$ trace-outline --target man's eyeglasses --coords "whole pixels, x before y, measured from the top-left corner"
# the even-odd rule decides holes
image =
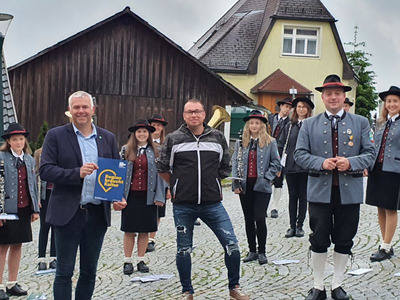
[[[205,110],[187,110],[189,111],[184,111],[185,116],[186,115],[190,115],[194,114],[198,116],[202,114],[204,111]]]

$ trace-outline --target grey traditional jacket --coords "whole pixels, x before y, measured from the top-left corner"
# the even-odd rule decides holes
[[[0,151],[0,159],[4,161],[5,175],[5,212],[8,213],[14,214],[18,213],[18,171],[15,166],[16,162],[16,158],[9,152]],[[27,176],[29,193],[31,197],[33,205],[32,212],[39,212],[37,183],[35,172],[35,162],[32,156],[24,153],[24,161],[26,166],[27,172]]]
[[[158,174],[157,169],[155,163],[155,157],[154,150],[150,147],[146,147],[147,164],[148,168],[147,189],[147,205],[154,205],[154,201],[157,201],[165,203],[165,191],[167,184]],[[127,199],[129,195],[133,169],[133,163],[128,161],[127,176],[124,193],[125,195],[125,199]]]
[[[309,171],[307,194],[309,202],[324,203],[330,203],[332,184],[332,172],[323,170],[322,166],[325,159],[333,157],[332,144],[331,122],[327,119],[326,115],[323,113],[316,116],[304,120],[298,136],[294,157],[297,164]],[[345,113],[342,120],[338,121],[338,156],[342,156],[348,158],[351,167],[350,171],[343,172],[339,172],[339,182],[341,201],[342,204],[358,204],[363,202],[363,184],[362,171],[370,166],[374,163],[375,151],[374,147],[369,137],[370,128],[367,118],[349,113]]]
[[[395,121],[391,124],[385,145],[384,156],[382,171],[391,172],[400,173],[400,117],[397,117]],[[378,156],[381,146],[383,133],[385,129],[387,121],[377,127],[375,131],[374,138],[376,154],[375,157],[375,162]]]
[[[268,121],[271,127],[271,134],[272,136],[278,124],[278,117],[279,113],[274,113],[276,114],[270,114],[268,117]],[[277,139],[279,138],[282,133],[283,129],[289,122],[289,117],[286,117],[282,122],[279,134],[278,133]]]
[[[254,191],[268,193],[272,193],[271,181],[275,178],[277,173],[281,170],[280,158],[277,147],[276,141],[273,139],[269,145],[262,148],[257,145],[257,174],[258,174],[256,182],[254,186]],[[249,151],[249,147],[245,148],[241,146],[241,140],[235,142],[235,147],[232,159],[232,177],[238,177],[238,157],[239,151],[241,151],[242,169],[242,180],[233,180],[232,189],[241,188],[245,194],[246,190],[246,186],[248,162]]]

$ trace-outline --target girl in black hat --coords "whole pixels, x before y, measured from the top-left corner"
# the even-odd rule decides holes
[[[153,143],[154,143],[156,147],[161,147],[165,140],[165,126],[169,123],[160,115],[155,115],[150,119],[148,119],[148,123],[156,129],[152,134]],[[151,232],[149,236],[149,241],[148,243],[147,252],[151,252],[155,250],[155,238],[156,232]],[[157,222],[159,227],[161,218],[165,217],[166,205],[158,207],[158,218]],[[171,197],[169,191],[168,186],[166,189],[166,199],[169,199]]]
[[[26,139],[26,137],[29,133],[19,123],[12,123],[2,136],[5,141],[0,148],[0,159],[4,164],[4,184],[3,197],[5,197],[4,213],[12,215],[17,215],[19,220],[0,220],[0,299],[8,299],[8,295],[18,296],[27,295],[27,291],[22,289],[17,282],[17,278],[21,256],[22,243],[31,242],[32,238],[31,222],[35,221],[39,216],[39,207],[37,195],[37,185],[35,173],[35,163]],[[2,281],[7,253],[8,253],[8,282],[5,288]]]
[[[127,195],[127,204],[126,208],[122,210],[121,229],[124,233],[124,255],[125,255],[123,272],[128,275],[133,273],[133,269],[132,254],[135,242],[136,233],[138,233],[137,246],[138,261],[137,268],[139,272],[150,272],[144,261],[144,256],[147,248],[150,232],[157,231],[157,206],[164,206],[165,198],[165,182],[158,176],[155,164],[155,158],[158,154],[156,149],[153,144],[151,133],[155,131],[155,128],[149,124],[147,120],[138,120],[135,125],[129,128],[131,135],[125,149],[125,159],[129,161],[128,174],[132,174],[129,194]]]
[[[241,179],[234,179],[232,185],[233,192],[239,195],[245,220],[245,227],[249,249],[249,253],[243,262],[249,262],[257,259],[261,265],[268,262],[266,255],[266,241],[267,237],[266,214],[272,191],[271,183],[281,168],[276,141],[267,133],[266,128],[267,119],[259,110],[253,110],[249,116],[244,118],[245,124],[242,139],[236,142],[235,149],[232,159],[232,177]]]
[[[289,195],[289,207],[290,227],[287,231],[285,237],[289,238],[294,236],[299,237],[303,237],[304,235],[303,224],[306,216],[307,208],[307,188],[308,170],[303,169],[295,163],[293,156],[298,136],[303,120],[311,116],[314,105],[310,99],[306,97],[300,97],[293,100],[292,104],[294,109],[291,120],[284,128],[278,140],[278,148],[285,161],[285,167],[283,171],[286,177]]]
[[[379,94],[380,98],[384,101],[384,107],[378,120],[374,136],[376,148],[375,162],[373,169],[368,178],[366,198],[366,204],[378,207],[378,220],[382,235],[382,242],[377,251],[371,255],[370,261],[380,261],[390,259],[394,254],[392,242],[397,226],[400,194],[400,89],[394,85],[387,91]]]

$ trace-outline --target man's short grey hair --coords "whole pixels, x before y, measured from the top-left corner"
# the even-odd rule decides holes
[[[69,96],[68,101],[68,105],[70,109],[71,107],[71,103],[73,98],[89,98],[90,100],[90,108],[92,108],[94,107],[94,103],[93,98],[90,94],[84,91],[77,91],[75,92]]]

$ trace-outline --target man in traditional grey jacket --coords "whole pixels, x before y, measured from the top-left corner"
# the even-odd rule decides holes
[[[327,259],[327,251],[332,241],[334,245],[334,270],[331,295],[333,299],[349,299],[348,295],[341,287],[348,259],[358,227],[360,205],[363,201],[363,184],[362,171],[372,165],[374,161],[374,148],[369,138],[370,127],[367,119],[358,115],[346,113],[343,108],[346,92],[351,90],[350,86],[345,86],[337,75],[328,75],[325,80],[323,86],[315,88],[322,93],[322,99],[327,111],[305,120],[299,134],[294,157],[298,165],[309,171],[307,194],[309,203],[309,215],[311,232],[309,240],[311,244],[314,285],[307,296],[306,300],[321,300],[326,299],[326,292],[324,286],[324,272]]]

